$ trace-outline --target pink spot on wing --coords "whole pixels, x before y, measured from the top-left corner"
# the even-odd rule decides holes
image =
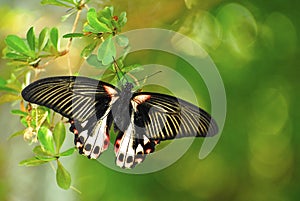
[[[117,91],[111,87],[104,85],[103,86],[104,90],[108,93],[110,97],[111,97],[117,94]]]
[[[152,148],[151,150],[150,148],[145,151],[146,154],[150,154],[152,152]]]
[[[108,148],[110,140],[110,138],[108,134],[106,134],[105,137],[104,141],[103,150],[106,150]]]
[[[134,96],[133,101],[134,101],[139,104],[143,103],[151,98],[151,95],[139,95],[135,97]]]

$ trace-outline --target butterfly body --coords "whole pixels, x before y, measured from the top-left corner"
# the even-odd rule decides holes
[[[192,104],[172,96],[157,93],[143,92],[132,92],[133,86],[131,83],[126,83],[119,89],[107,83],[93,79],[84,77],[68,76],[62,76],[58,77],[52,77],[39,80],[26,87],[22,92],[22,96],[26,101],[48,107],[59,113],[70,120],[70,130],[75,134],[74,142],[80,153],[90,158],[95,159],[99,157],[108,147],[110,143],[110,137],[109,132],[112,125],[117,134],[114,146],[116,157],[116,164],[123,168],[132,168],[143,161],[146,155],[153,152],[157,144],[164,140],[183,137],[203,137],[215,135],[218,131],[216,123],[207,112]]]

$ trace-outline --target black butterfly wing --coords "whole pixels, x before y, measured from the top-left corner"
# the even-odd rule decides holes
[[[107,149],[109,142],[109,134],[108,132],[113,120],[111,113],[111,106],[118,97],[119,90],[112,85],[101,81],[84,77],[74,76],[62,76],[58,77],[51,77],[38,80],[28,86],[22,91],[22,95],[25,100],[29,102],[48,107],[59,113],[63,116],[69,118],[71,125],[70,129],[75,135],[75,144],[81,154],[83,154],[91,158],[97,158],[103,151]]]
[[[140,128],[140,132],[147,136],[149,139],[161,141],[175,138],[188,137],[203,137],[216,135],[218,131],[218,127],[215,121],[206,111],[186,101],[169,95],[154,93],[143,92],[134,94],[132,101],[133,106],[135,109],[135,124]]]
[[[80,153],[92,158],[98,158],[101,153],[108,148],[109,140],[109,128],[114,123],[118,125],[124,121],[126,125],[120,127],[124,129],[117,129],[118,133],[115,144],[116,160],[117,165],[123,168],[131,168],[140,163],[144,160],[146,155],[154,151],[156,144],[163,140],[172,139],[176,137],[201,136],[214,136],[218,131],[217,125],[208,113],[198,107],[180,99],[167,95],[146,92],[133,94],[131,100],[131,104],[127,105],[127,94],[131,95],[130,89],[124,88],[122,93],[115,87],[107,83],[85,77],[65,76],[59,77],[52,77],[39,80],[26,87],[22,92],[23,97],[26,101],[48,107],[68,118],[71,124],[70,130],[75,134],[75,143]],[[118,111],[124,111],[131,116],[124,116],[117,112],[113,116],[112,109],[113,104]]]
[[[61,76],[59,77],[51,77],[38,80],[28,86],[22,91],[22,95],[25,100],[29,102],[48,107],[59,113],[65,117],[83,122],[91,117],[96,115],[97,118],[101,118],[107,110],[112,99],[112,97],[117,96],[119,90],[112,85],[107,83],[86,77],[72,76]]]
[[[217,124],[207,112],[200,108],[190,103],[172,96],[155,93],[142,92],[133,94],[131,101],[131,112],[130,123],[128,127],[125,131],[119,131],[115,144],[116,162],[117,165],[123,168],[132,168],[143,161],[147,154],[154,152],[156,145],[161,141],[175,138],[188,137],[203,137],[217,135],[218,129]]]

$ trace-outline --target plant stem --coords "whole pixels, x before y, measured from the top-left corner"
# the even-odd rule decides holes
[[[73,25],[71,33],[74,33],[77,27],[79,20],[82,10],[80,9],[79,9],[76,14],[76,15]],[[70,54],[68,54],[67,61],[68,63],[69,74],[72,75],[72,71],[70,59]],[[69,53],[70,48],[72,43],[73,38],[70,38],[67,44],[66,48],[66,52]]]

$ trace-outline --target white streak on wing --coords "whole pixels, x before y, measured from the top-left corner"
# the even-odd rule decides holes
[[[144,145],[146,145],[150,140],[144,135],[143,134]]]
[[[116,163],[119,167],[124,168],[130,168],[133,166],[135,158],[135,151],[133,148],[133,137],[135,132],[134,127],[133,118],[133,114],[132,112],[131,122],[128,127],[125,131],[122,138],[121,139],[120,144],[120,148],[119,148],[117,153],[116,154]]]
[[[91,149],[89,151],[83,150],[85,154],[85,155],[89,155],[91,159],[95,159],[98,158],[102,151],[104,151],[103,146],[104,148],[104,142],[106,135],[107,116],[105,116],[105,118],[99,121],[96,125],[92,132],[92,136],[89,136],[89,137],[85,143],[85,147],[88,143],[89,144],[91,145]],[[99,149],[99,152],[95,153],[94,152],[95,148]]]
[[[88,121],[87,120],[81,123],[81,127],[83,128],[87,125]]]
[[[102,152],[106,150],[104,142],[106,138],[107,134],[106,136],[107,119],[108,115],[111,110],[111,107],[114,102],[120,97],[117,96],[112,96],[110,101],[109,106],[105,113],[102,117],[97,123],[96,125],[92,130],[87,137],[87,138],[84,143],[84,147],[83,152],[85,156],[90,156],[91,159],[95,159],[99,157]],[[86,147],[86,146],[90,146],[91,148],[87,150]],[[83,122],[82,125],[86,125],[87,121],[85,122]],[[93,152],[98,149],[100,151]],[[109,89],[112,89],[108,87],[106,87]]]
[[[82,137],[83,139],[83,143],[82,141],[83,144],[82,144],[79,142],[77,142],[76,146],[77,148],[81,147],[85,142],[88,137],[88,130],[86,130],[82,131],[82,132],[78,134],[78,138]]]

